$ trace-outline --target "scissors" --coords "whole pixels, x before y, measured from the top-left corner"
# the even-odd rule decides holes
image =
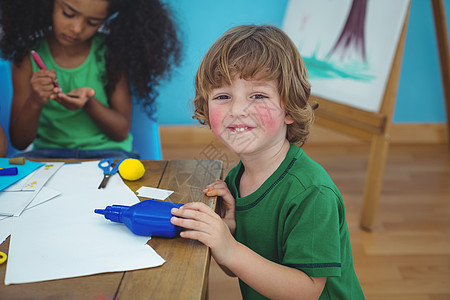
[[[7,260],[7,256],[6,253],[2,252],[0,252],[0,264],[2,264]]]
[[[119,161],[116,161],[112,158],[107,158],[102,160],[98,163],[99,169],[100,167],[103,171],[104,176],[98,188],[99,189],[105,188],[108,181],[110,177],[118,171],[118,168],[123,159]]]

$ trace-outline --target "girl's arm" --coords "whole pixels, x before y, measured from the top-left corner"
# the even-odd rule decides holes
[[[310,277],[299,270],[281,265],[268,260],[259,255],[234,239],[227,226],[223,221],[213,210],[203,203],[189,203],[178,209],[173,209],[172,214],[177,217],[172,217],[172,224],[183,227],[187,230],[180,232],[181,237],[195,239],[210,247],[212,255],[219,265],[223,266],[229,270],[254,289],[261,294],[271,299],[319,299],[326,281],[326,277]]]
[[[2,157],[6,156],[7,150],[7,139],[5,134],[1,126],[0,127],[0,157]]]
[[[77,109],[82,107],[94,122],[107,136],[113,140],[118,141],[124,140],[128,135],[131,124],[132,104],[131,96],[128,82],[125,76],[123,76],[116,85],[115,89],[109,100],[110,107],[106,107],[97,100],[94,95],[95,92],[91,89],[92,93],[85,95],[85,90],[88,88],[83,88],[72,91],[68,94],[80,94],[78,90],[82,90],[82,98],[73,98],[63,94],[59,94],[59,99],[60,103],[70,109]],[[78,101],[82,101],[81,107],[77,107],[77,103],[81,103]]]
[[[58,90],[54,87],[53,82],[57,79],[53,70],[41,70],[33,73],[30,59],[27,55],[19,65],[13,63],[12,70],[13,96],[11,108],[10,125],[10,136],[12,145],[17,149],[22,150],[29,146],[35,138],[37,133],[38,124],[42,109],[49,100],[49,98],[55,99],[54,92]]]

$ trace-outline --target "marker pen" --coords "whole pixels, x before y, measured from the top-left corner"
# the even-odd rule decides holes
[[[39,68],[39,69],[43,70],[47,70],[47,68],[38,53],[33,50],[31,50],[31,54],[33,58],[33,59]],[[58,83],[55,80],[54,85],[54,86],[62,90]]]
[[[31,50],[31,54],[33,58],[33,59],[39,68],[39,69],[43,70],[47,70],[48,69],[41,58],[38,53],[33,50]],[[73,94],[66,94],[70,97],[75,98],[79,98],[79,95]],[[56,81],[54,82],[54,86],[58,88],[62,91],[62,89]]]

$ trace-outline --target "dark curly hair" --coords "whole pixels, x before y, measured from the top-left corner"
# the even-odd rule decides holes
[[[181,47],[178,29],[168,8],[158,0],[108,0],[109,4],[109,18],[102,27],[102,31],[106,33],[105,43],[106,49],[106,70],[105,87],[106,93],[110,95],[119,79],[123,74],[127,74],[130,84],[132,93],[145,110],[149,116],[153,118],[156,107],[154,103],[158,93],[156,89],[161,80],[168,79],[172,68],[180,63]],[[0,0],[0,25],[2,29],[0,43],[1,56],[6,59],[18,64],[28,55],[38,40],[48,37],[51,32],[52,22],[53,0]]]

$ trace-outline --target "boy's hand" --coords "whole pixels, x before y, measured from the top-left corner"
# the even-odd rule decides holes
[[[218,196],[222,198],[223,202],[222,202],[224,210],[224,214],[223,219],[227,224],[233,236],[235,231],[236,226],[235,217],[235,202],[236,202],[234,198],[231,194],[226,184],[223,180],[217,179],[216,178],[215,182],[207,186],[203,191],[207,196]]]
[[[56,98],[55,93],[60,92],[60,89],[56,88],[54,84],[56,81],[56,75],[54,70],[40,70],[33,73],[30,81],[31,87],[32,92],[35,96],[31,98],[34,103],[40,106],[43,106],[48,103],[49,99],[53,99]]]
[[[79,88],[74,90],[67,94],[59,92],[55,100],[66,108],[70,110],[77,110],[83,108],[89,100],[93,98],[96,92],[91,88],[87,87],[82,87],[84,88]]]
[[[174,216],[171,220],[172,224],[185,228],[187,230],[180,232],[181,237],[197,240],[209,247],[213,256],[218,263],[226,266],[231,259],[232,259],[238,243],[231,234],[227,225],[210,207],[203,203],[197,202],[192,202],[185,205],[178,209],[175,208],[171,211]]]

